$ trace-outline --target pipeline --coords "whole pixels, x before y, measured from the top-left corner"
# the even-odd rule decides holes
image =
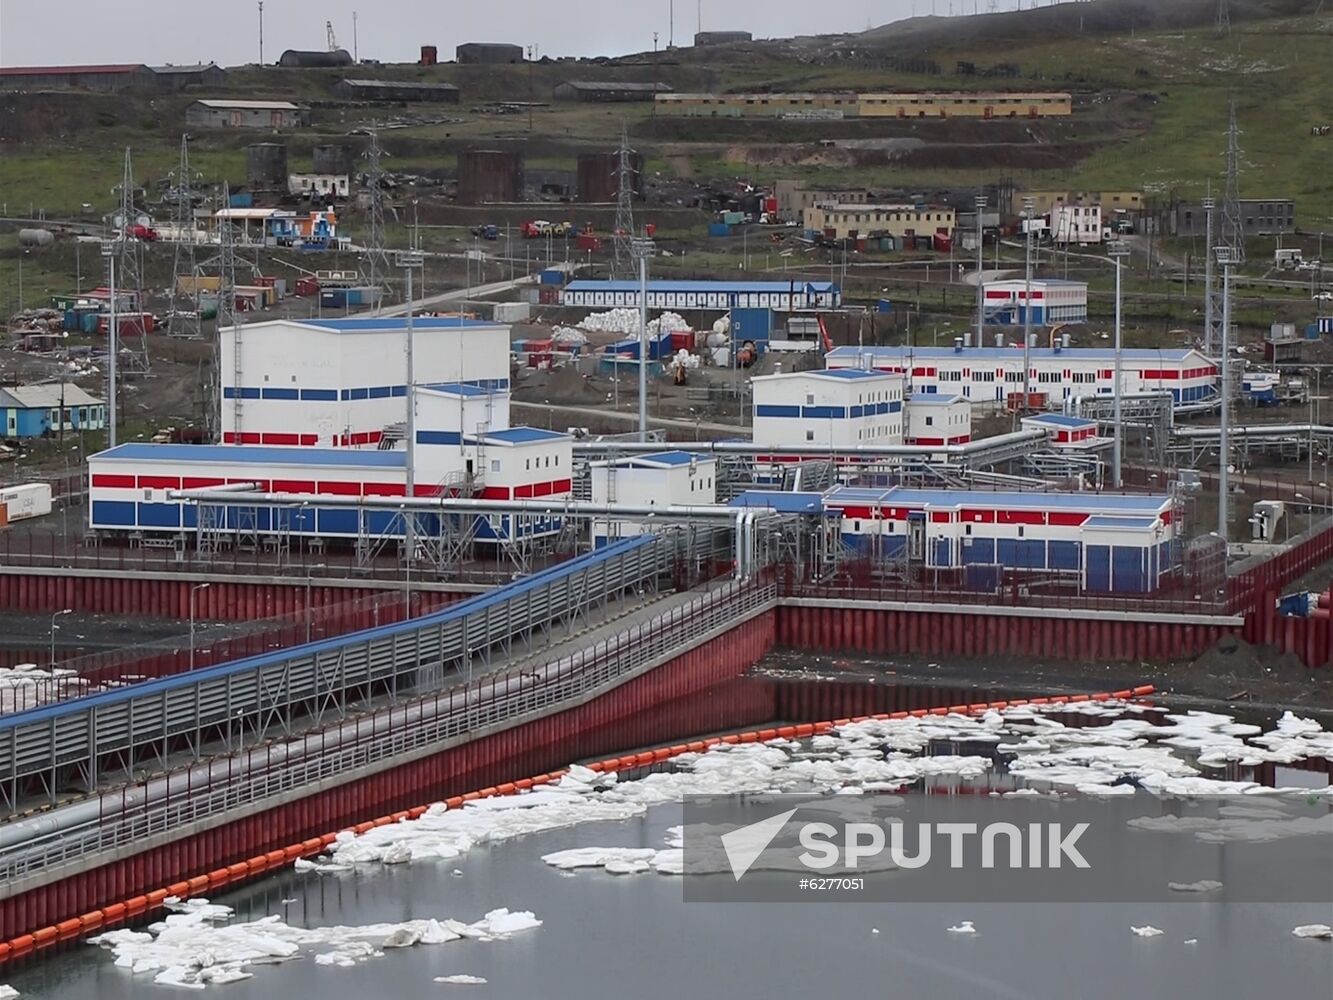
[[[335,842],[340,831],[325,834],[175,883],[0,943],[0,965],[143,917],[162,908],[167,897],[187,898],[216,892],[282,868],[300,858],[315,857]],[[703,753],[718,745],[760,743],[778,739],[801,739],[859,722],[977,713],[1014,707],[1071,704],[1093,701],[1126,701],[1153,695],[1155,686],[1145,685],[1131,689],[1087,695],[1053,696],[894,712],[729,734],[591,763],[588,769],[601,773],[628,771],[660,764],[687,753]],[[455,810],[474,800],[517,794],[558,780],[567,772],[560,770],[486,788],[444,800],[447,808]],[[429,806],[421,805],[350,827],[350,832],[360,836],[372,829],[424,816]]]

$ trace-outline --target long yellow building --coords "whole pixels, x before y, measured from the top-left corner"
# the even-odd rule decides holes
[[[771,93],[737,94],[671,93],[655,95],[655,109],[660,114],[711,117],[871,117],[926,118],[970,117],[978,118],[1061,117],[1072,114],[1071,94],[1055,92],[959,92],[855,93],[832,92],[828,93]]]
[[[934,205],[880,204],[836,204],[822,203],[804,209],[804,223],[807,229],[818,231],[831,238],[842,239],[856,236],[891,235],[900,238],[908,236],[932,236],[937,233],[952,233],[956,221],[955,212],[951,207]]]

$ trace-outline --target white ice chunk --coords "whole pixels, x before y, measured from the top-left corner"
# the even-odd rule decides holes
[[[483,977],[464,974],[457,974],[448,976],[435,977],[433,981],[437,983],[446,984],[485,984],[489,981]]]
[[[1154,937],[1162,935],[1164,931],[1149,925],[1143,926],[1131,926],[1131,931],[1136,935],[1142,937]]]
[[[947,932],[958,934],[973,934],[977,932],[972,921],[968,920],[964,920],[957,925],[949,927]]]
[[[1324,939],[1324,940],[1333,939],[1333,927],[1325,924],[1311,924],[1298,926],[1293,929],[1293,935],[1303,938]]]
[[[1187,883],[1175,882],[1168,882],[1168,889],[1172,891],[1181,892],[1203,893],[1214,892],[1223,888],[1223,883],[1212,880],[1201,880]]]

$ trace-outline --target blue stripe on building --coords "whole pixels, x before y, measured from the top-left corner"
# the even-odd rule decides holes
[[[461,436],[460,432],[444,431],[416,431],[416,444],[421,445],[456,445],[461,444]]]

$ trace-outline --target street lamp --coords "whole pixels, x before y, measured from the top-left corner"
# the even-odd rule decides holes
[[[1108,253],[1115,265],[1115,316],[1114,339],[1114,401],[1113,414],[1114,428],[1113,481],[1116,489],[1123,487],[1121,468],[1122,464],[1123,437],[1121,403],[1122,397],[1122,280],[1123,259],[1130,253],[1127,243],[1115,240],[1108,246]]]
[[[210,588],[212,584],[208,582],[192,586],[189,597],[189,670],[193,671],[195,667],[195,618],[196,594],[200,591]]]
[[[1217,261],[1223,268],[1223,282],[1220,379],[1219,478],[1218,533],[1224,541],[1228,541],[1229,459],[1229,400],[1230,392],[1229,369],[1229,343],[1231,316],[1230,282],[1232,265],[1237,261],[1230,246],[1221,245],[1214,248]]]
[[[56,622],[56,618],[73,613],[72,610],[67,608],[52,614],[50,626],[50,642],[49,667],[54,669],[55,663],[55,634],[57,629]]]

